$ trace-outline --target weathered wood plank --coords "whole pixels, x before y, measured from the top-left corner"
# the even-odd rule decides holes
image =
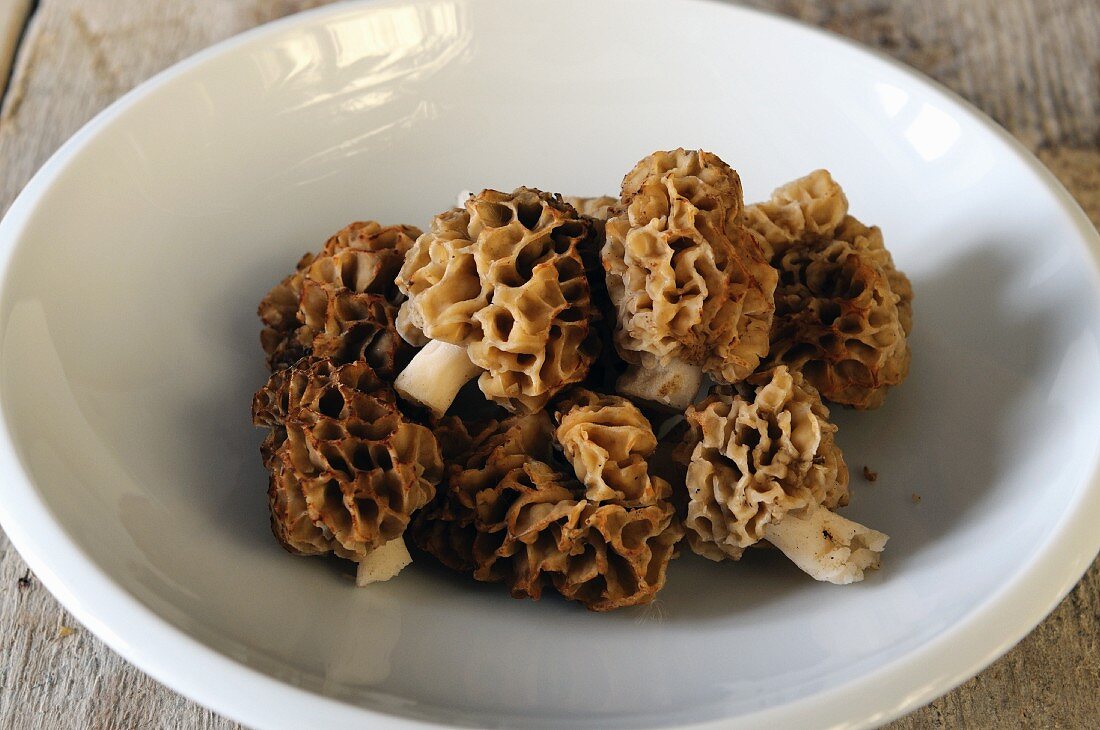
[[[970,99],[1038,152],[1100,227],[1100,4],[1092,0],[945,0],[934,4],[915,0],[840,0],[825,4],[810,0],[750,0],[750,4],[794,16],[860,40],[920,69]],[[135,84],[190,53],[251,26],[323,2],[298,0],[42,0],[24,38],[0,116],[0,211],[4,209],[47,156],[92,115]],[[57,727],[88,728],[233,728],[238,726],[181,698],[135,670],[73,621],[27,571],[23,562],[0,533],[0,728]],[[892,724],[891,728],[1093,727],[1100,724],[1100,700],[1095,696],[1100,669],[1100,567],[1098,563],[1051,616],[1003,659],[950,694]]]
[[[0,0],[0,96],[4,93],[12,64],[17,50],[24,26],[32,10],[34,3],[30,0]]]

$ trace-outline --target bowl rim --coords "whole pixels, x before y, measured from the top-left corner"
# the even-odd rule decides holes
[[[326,724],[370,721],[380,728],[441,728],[439,723],[411,718],[308,691],[230,658],[170,623],[119,585],[72,541],[47,507],[17,452],[9,425],[7,403],[0,403],[0,525],[35,575],[69,612],[111,648],[148,675],[203,706],[244,724],[266,727],[308,726],[323,717]],[[1070,500],[1048,538],[1008,582],[931,641],[875,672],[787,703],[734,718],[720,718],[691,726],[696,728],[840,726],[860,729],[879,725],[923,705],[966,681],[1012,648],[1061,602],[1100,553],[1100,532],[1091,529],[1100,519],[1100,463],[1094,458],[1089,479]],[[0,222],[0,295],[7,286],[13,256],[39,203],[70,162],[94,137],[147,95],[200,69],[209,61],[275,37],[293,28],[371,12],[376,7],[408,4],[402,0],[355,0],[308,10],[261,25],[217,43],[153,75],[103,109],[54,152],[23,189]],[[773,12],[712,0],[674,0],[684,6],[721,6],[728,12],[832,41],[895,70],[933,97],[952,115],[967,118],[996,139],[1044,185],[1078,234],[1091,258],[1093,280],[1100,279],[1100,235],[1075,200],[1047,168],[1017,139],[954,91],[882,52],[834,33]]]

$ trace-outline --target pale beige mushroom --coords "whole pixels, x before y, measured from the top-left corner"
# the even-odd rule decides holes
[[[789,247],[807,240],[830,240],[848,213],[848,198],[827,170],[819,169],[775,189],[768,201],[746,206],[744,214],[745,223],[764,238],[768,258],[783,254]]]
[[[576,196],[563,196],[563,200],[574,208],[579,214],[599,220],[605,221],[614,213],[619,201],[618,197],[610,196],[582,197]]]
[[[269,496],[272,529],[279,542],[291,553],[306,555],[334,554],[359,563],[358,583],[393,578],[410,560],[402,538],[412,515],[431,500],[444,470],[438,442],[429,428],[408,421],[397,408],[395,394],[363,360],[337,366],[328,358],[307,357],[276,373],[256,395],[253,404],[253,422],[270,430],[260,452],[270,473]]]
[[[747,207],[745,218],[770,251],[770,261],[779,273],[770,350],[764,367],[781,363],[802,371],[824,399],[861,409],[877,407],[883,403],[888,389],[905,380],[911,356],[907,338],[912,326],[912,289],[906,276],[897,270],[878,227],[868,227],[849,214],[847,197],[826,170],[819,170],[777,189],[769,201]]]
[[[650,423],[636,406],[625,398],[611,395],[601,395],[583,388],[573,388],[556,407],[556,440],[562,447],[565,456],[573,466],[577,476],[586,487],[585,498],[595,502],[611,501],[630,506],[656,504],[669,498],[671,487],[665,480],[650,474],[649,461],[659,445]]]
[[[766,539],[815,579],[841,584],[863,579],[865,570],[877,567],[887,536],[834,514],[833,510],[848,503],[848,470],[834,439],[836,427],[828,421],[828,412],[813,387],[798,374],[782,366],[758,374],[736,387],[734,394],[725,390],[688,409],[686,417],[692,428],[691,441],[695,444],[686,478],[689,496],[685,525],[692,550],[713,560],[739,559],[745,549]]]
[[[602,252],[608,290],[618,312],[615,345],[631,367],[616,386],[621,393],[683,409],[696,397],[704,371],[720,382],[735,383],[752,373],[768,350],[776,272],[768,264],[758,241],[742,224],[742,190],[738,174],[711,152],[678,150],[654,153],[641,161],[624,179],[618,208],[606,224],[606,239]]]
[[[509,193],[487,190],[466,200],[465,205],[435,216],[429,231],[420,237],[409,251],[396,282],[407,298],[398,315],[398,329],[408,342],[425,345],[394,382],[400,394],[442,416],[463,384],[480,373],[479,386],[486,397],[515,412],[538,411],[560,389],[584,377],[599,348],[591,330],[590,291],[581,250],[592,245],[593,225],[556,197],[527,187]]]

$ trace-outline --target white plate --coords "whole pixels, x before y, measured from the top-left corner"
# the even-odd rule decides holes
[[[564,0],[529,3],[438,1],[337,6],[274,24],[204,52],[133,91],[81,131],[37,175],[3,221],[0,377],[5,436],[0,450],[0,507],[4,529],[44,583],[82,622],[138,666],[192,698],[254,726],[295,728],[369,722],[380,728],[435,722],[473,725],[619,727],[709,724],[725,727],[869,726],[916,707],[980,669],[1024,635],[1071,587],[1097,552],[1100,494],[1096,479],[1100,402],[1098,236],[1064,190],[1011,139],[959,100],[905,69],[830,36],[766,15],[712,3]],[[421,564],[391,583],[358,591],[323,561],[288,557],[268,533],[264,477],[248,415],[249,395],[264,379],[254,308],[264,291],[334,230],[356,217],[423,224],[462,188],[526,184],[569,193],[609,193],[640,155],[677,144],[712,149],[741,171],[750,200],[816,166],[828,167],[847,188],[855,215],[879,225],[917,292],[912,375],[876,413],[839,412],[840,440],[855,473],[866,463],[882,475],[873,487],[856,478],[851,516],[893,535],[882,570],[858,586],[815,584],[774,555],[753,553],[740,564],[713,564],[686,556],[673,565],[668,587],[652,607],[596,616],[559,600],[515,602],[498,586],[480,585]]]

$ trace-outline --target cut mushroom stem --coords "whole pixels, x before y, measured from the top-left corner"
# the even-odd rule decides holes
[[[465,348],[433,339],[420,351],[397,377],[394,384],[396,390],[402,397],[429,408],[438,418],[443,416],[464,384],[479,374],[482,370],[471,362]]]
[[[802,570],[817,580],[838,584],[847,584],[863,580],[865,570],[878,568],[881,554],[888,539],[887,535],[866,527],[819,506],[797,513],[787,513],[780,521],[767,525],[764,535],[769,542],[779,549]]]
[[[411,563],[412,559],[402,537],[398,537],[385,543],[368,554],[358,564],[356,582],[357,586],[362,587],[371,583],[389,580],[397,575],[404,568]]]
[[[663,404],[682,412],[693,402],[699,391],[704,372],[698,367],[675,358],[666,365],[650,369],[639,366],[632,366],[617,380],[616,389],[621,394]]]

